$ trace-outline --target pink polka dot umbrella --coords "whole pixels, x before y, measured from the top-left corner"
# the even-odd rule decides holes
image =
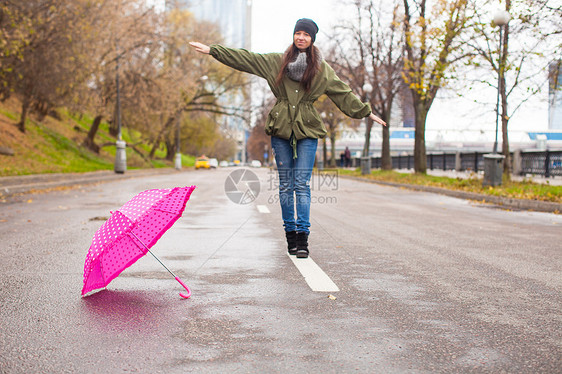
[[[157,189],[149,190],[139,193],[119,209],[112,213],[111,217],[95,233],[85,261],[84,270],[84,285],[82,291],[82,297],[90,292],[105,287],[125,269],[130,266],[145,254],[150,253],[186,290],[188,294],[179,294],[185,298],[190,298],[191,292],[184,282],[162,263],[150,249],[171,226],[181,217],[187,202],[195,186],[189,187],[178,187],[170,189]]]

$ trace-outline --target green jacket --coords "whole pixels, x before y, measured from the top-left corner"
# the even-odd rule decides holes
[[[319,72],[315,77],[309,91],[305,92],[301,85],[285,76],[280,85],[276,85],[276,80],[282,61],[283,53],[260,54],[241,49],[235,49],[217,45],[211,45],[210,54],[220,62],[237,70],[253,74],[266,79],[269,86],[277,101],[268,116],[265,130],[268,135],[289,139],[294,135],[294,139],[299,140],[305,138],[323,138],[327,132],[319,114],[312,104],[322,95],[326,94],[344,114],[350,117],[359,119],[368,116],[371,112],[369,104],[363,103],[351,91],[350,87],[339,79],[333,69],[324,61]]]

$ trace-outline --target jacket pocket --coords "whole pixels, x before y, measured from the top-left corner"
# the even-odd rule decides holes
[[[326,135],[327,131],[318,113],[315,108],[311,105],[306,105],[303,109],[301,117],[302,117],[304,127],[306,132],[314,134],[316,138],[317,137],[322,138]]]
[[[267,135],[274,136],[281,136],[285,133],[288,128],[290,133],[289,122],[289,115],[287,105],[281,102],[276,104],[270,112],[267,119],[266,124],[265,131]],[[283,128],[287,126],[287,129]]]

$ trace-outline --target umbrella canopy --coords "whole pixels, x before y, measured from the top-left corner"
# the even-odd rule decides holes
[[[106,286],[125,269],[147,253],[151,253],[175,278],[188,291],[188,295],[179,294],[186,299],[191,293],[185,284],[174,274],[149,250],[160,238],[181,216],[188,200],[195,186],[189,187],[178,187],[170,189],[154,189],[145,191],[138,194],[116,211],[112,215],[95,233],[85,261],[84,270],[84,285],[82,291],[83,296],[92,291]]]

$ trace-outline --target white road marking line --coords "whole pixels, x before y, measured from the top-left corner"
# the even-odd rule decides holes
[[[297,258],[293,255],[289,255],[287,251],[287,254],[300,272],[311,289],[316,292],[337,292],[340,290],[337,286],[319,266],[309,257],[304,259],[302,258]]]
[[[270,213],[270,210],[266,207],[268,206],[262,205],[257,205],[257,208],[260,213]]]

